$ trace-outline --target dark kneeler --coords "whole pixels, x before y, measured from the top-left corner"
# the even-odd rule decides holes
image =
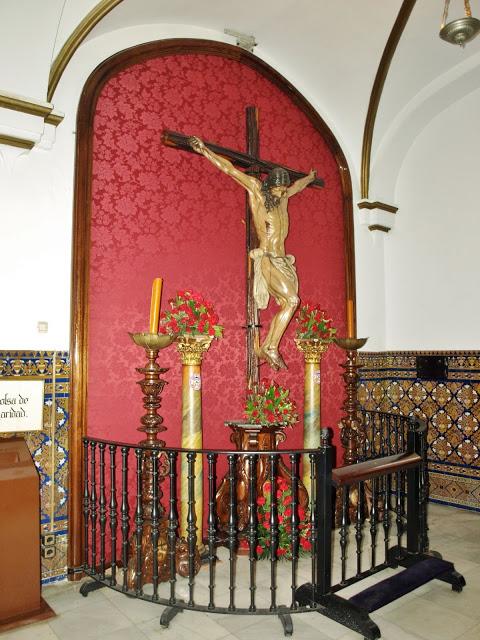
[[[465,584],[465,579],[455,571],[453,564],[433,556],[421,560],[413,564],[401,572],[378,583],[351,597],[349,601],[367,611],[372,612],[395,600],[434,579],[438,579],[450,583],[455,591],[460,591]]]

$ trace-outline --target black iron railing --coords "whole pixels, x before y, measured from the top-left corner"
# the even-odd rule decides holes
[[[390,414],[384,412],[360,409],[359,414],[362,427],[360,440],[358,450],[361,461],[406,451],[409,426],[412,418],[397,414]]]
[[[369,421],[370,435],[362,463],[333,470],[333,450],[328,441],[328,430],[323,430],[321,448],[312,450],[252,451],[162,449],[90,438],[84,438],[83,571],[95,581],[82,585],[82,594],[105,585],[132,596],[165,605],[160,624],[166,625],[182,609],[251,615],[278,614],[288,635],[292,629],[290,614],[317,611],[364,633],[365,637],[376,638],[378,629],[372,621],[349,623],[357,614],[347,600],[333,594],[389,566],[396,566],[405,555],[423,553],[427,548],[426,495],[423,473],[425,428],[419,421],[410,419],[407,433],[394,435],[393,428],[380,428],[375,420]],[[195,469],[199,457],[202,461],[205,481],[203,486],[204,522],[196,521]],[[227,523],[219,523],[217,489],[223,476],[229,485]],[[243,468],[247,476],[246,526],[240,531],[240,506],[237,477]],[[306,457],[309,461],[310,497],[308,508],[301,505],[302,465]],[[188,461],[188,478],[179,477],[179,460],[184,455]],[[183,538],[180,534],[180,512],[187,514]],[[270,506],[266,515],[259,512],[267,493]],[[258,474],[260,458],[266,471],[260,484]],[[284,491],[276,490],[281,480]]]
[[[423,524],[419,532],[422,537],[422,547],[427,549],[429,545],[426,507],[428,499],[429,489],[427,458],[427,428],[424,422],[415,417],[361,409],[359,415],[362,427],[360,440],[358,449],[360,462],[407,451],[409,434],[417,423],[422,425],[423,435],[418,443],[419,451],[422,461],[419,467],[418,476],[420,499],[420,519]],[[394,515],[398,539],[398,544],[400,547],[400,535],[404,529],[405,517],[404,506],[406,502],[405,475],[398,472],[389,480],[389,491],[390,499],[395,501]]]

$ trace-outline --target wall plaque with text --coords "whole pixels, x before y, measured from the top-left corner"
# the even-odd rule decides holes
[[[16,379],[6,380],[4,379],[0,381],[0,432],[11,432],[32,431],[41,430],[43,426],[44,384],[44,380],[32,380]]]

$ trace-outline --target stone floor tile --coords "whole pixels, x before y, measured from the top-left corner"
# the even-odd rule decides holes
[[[433,602],[422,596],[412,600],[393,610],[382,614],[381,618],[399,627],[408,633],[425,639],[444,640],[453,640],[474,626],[475,620],[471,618]]]
[[[464,615],[477,621],[480,621],[480,588],[473,588],[473,585],[468,583],[461,593],[453,592],[450,585],[439,581],[433,581],[431,589],[426,593],[422,597],[448,610]]]
[[[247,615],[246,616],[240,615],[217,614],[207,613],[206,616],[210,617],[221,626],[231,635],[235,635],[238,630],[263,623],[263,616]]]
[[[101,636],[102,640],[147,640],[147,636],[135,625],[131,625],[131,626],[116,630],[110,633]]]
[[[206,616],[203,612],[189,611],[185,611],[179,615],[171,622],[171,628],[179,626],[189,631],[191,635],[199,639],[210,640],[219,640],[227,635],[228,631],[220,622],[220,616]]]
[[[315,629],[325,637],[334,640],[339,640],[346,633],[346,628],[342,625],[332,620],[321,614],[312,612],[307,614],[300,614],[304,622]]]
[[[115,596],[111,598],[112,604],[135,624],[148,621],[155,618],[159,620],[161,615],[164,610],[163,606],[156,603],[150,602],[144,600],[126,597],[125,595],[119,592],[115,592]]]
[[[192,631],[178,624],[178,618],[177,618],[171,622],[169,628],[161,627],[158,620],[151,620],[147,622],[141,623],[136,627],[146,636],[147,640],[194,640],[199,636],[193,636]]]
[[[233,634],[238,640],[281,640],[284,636],[281,621],[271,616],[262,616],[260,623],[240,629]],[[329,640],[329,636],[323,634],[317,629],[306,623],[302,614],[292,615],[294,629],[294,633],[293,637],[303,640]]]
[[[379,628],[381,632],[381,636],[382,640],[423,640],[422,637],[404,629],[380,616],[373,614],[372,617]],[[361,640],[361,636],[357,636],[359,640]]]
[[[72,588],[51,591],[47,589],[42,590],[42,596],[53,610],[59,615],[66,612],[79,607],[89,606],[91,603],[108,602],[106,595],[106,589],[96,591],[89,593],[87,597],[82,596],[79,591],[79,587],[76,586]]]
[[[458,637],[456,640],[479,640],[480,636],[480,624],[473,627],[470,629],[465,633]]]
[[[50,621],[49,624],[60,640],[88,640],[96,638],[100,638],[107,634],[131,625],[131,621],[119,611],[119,609],[105,599],[103,602],[93,602],[85,606],[80,607],[67,611],[58,617]]]
[[[57,636],[47,622],[41,622],[2,633],[0,637],[3,640],[58,640]]]

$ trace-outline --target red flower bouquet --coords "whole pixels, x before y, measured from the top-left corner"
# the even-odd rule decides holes
[[[292,495],[291,488],[285,479],[278,476],[276,494],[278,517],[278,535],[277,558],[292,559],[292,550],[291,546],[292,534],[291,520],[292,512]],[[263,484],[263,495],[257,499],[257,513],[258,521],[256,553],[258,559],[270,557],[271,533],[270,517],[271,503],[271,483],[268,481]],[[302,507],[298,505],[297,510],[299,522],[298,528],[299,538],[299,554],[311,551],[311,526],[308,512]]]
[[[244,408],[244,414],[249,423],[258,424],[282,423],[288,426],[291,426],[298,421],[297,409],[294,401],[289,398],[289,390],[282,387],[274,382],[263,379],[256,391],[252,390],[248,390]]]
[[[223,327],[218,324],[218,317],[214,310],[212,303],[205,300],[200,294],[187,290],[185,291],[178,291],[175,297],[168,300],[170,309],[164,311],[160,314],[159,329],[159,333],[174,335],[208,335],[218,338],[222,337]]]
[[[320,305],[315,305],[308,302],[301,306],[296,319],[297,324],[296,337],[300,339],[319,339],[325,341],[332,341],[336,333],[336,329],[331,325],[332,319],[326,317],[326,312],[321,309]]]

